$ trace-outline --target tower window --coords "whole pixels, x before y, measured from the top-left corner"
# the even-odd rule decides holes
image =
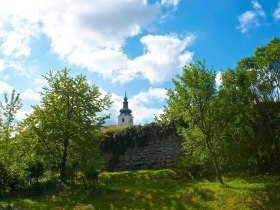
[[[126,119],[122,118],[122,122],[125,122],[125,120]]]

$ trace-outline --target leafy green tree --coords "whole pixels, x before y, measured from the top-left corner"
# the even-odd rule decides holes
[[[215,84],[215,73],[212,68],[210,70],[205,67],[205,62],[198,61],[193,64],[184,67],[182,75],[178,75],[176,79],[173,80],[174,88],[168,91],[168,115],[181,119],[188,124],[188,127],[181,127],[181,132],[185,139],[185,145],[190,152],[194,155],[195,154],[200,156],[200,158],[209,157],[212,159],[218,180],[223,185],[224,185],[219,164],[217,149],[220,143],[216,141],[215,135],[217,131],[216,120],[216,115],[217,109],[216,105],[217,91]]]
[[[279,72],[280,66],[280,39],[273,38],[266,46],[257,48],[252,56],[241,59],[238,64],[236,70],[228,70],[224,72],[222,78],[223,82],[220,88],[219,93],[220,109],[224,110],[220,122],[224,132],[230,134],[234,143],[247,143],[239,146],[239,151],[234,152],[234,154],[239,154],[249,161],[248,164],[255,172],[263,170],[267,171],[279,170],[280,160],[280,144],[279,140],[280,122],[279,118],[280,108],[279,86],[280,82],[280,76]],[[242,156],[239,152],[244,150]],[[226,138],[230,139],[228,134]]]
[[[6,167],[11,166],[13,158],[10,157],[14,149],[14,137],[16,134],[16,125],[17,125],[14,121],[15,115],[22,105],[21,102],[21,98],[20,100],[19,94],[17,94],[15,90],[13,90],[10,97],[5,92],[4,97],[4,102],[0,103],[0,113],[1,117],[0,124],[0,162]]]
[[[102,94],[98,87],[94,85],[92,86],[88,83],[85,76],[81,75],[74,77],[70,77],[70,71],[66,68],[56,72],[49,72],[44,78],[47,82],[41,93],[42,99],[41,104],[33,107],[34,111],[30,117],[33,122],[33,128],[38,136],[38,140],[40,144],[41,152],[40,152],[47,162],[51,165],[59,168],[61,181],[66,181],[67,169],[78,163],[80,159],[84,156],[83,152],[87,153],[86,155],[96,158],[94,151],[86,151],[84,145],[96,144],[98,128],[104,121],[107,117],[99,116],[98,113],[109,108],[111,104],[110,97],[109,95],[102,96]]]
[[[222,83],[219,89],[217,99],[217,104],[218,112],[216,113],[219,120],[217,120],[216,124],[219,129],[217,131],[216,136],[221,144],[220,153],[223,157],[222,165],[225,170],[232,171],[242,171],[248,169],[248,160],[253,149],[251,141],[251,137],[254,120],[251,110],[251,103],[249,98],[245,93],[245,91],[248,88],[244,86],[246,80],[243,74],[236,73],[236,70],[228,69],[222,73]]]
[[[14,119],[17,112],[22,106],[20,96],[19,98],[19,94],[17,94],[15,90],[13,90],[10,98],[8,98],[8,94],[5,93],[4,96],[4,103],[0,103],[0,108],[1,108],[4,119],[1,119],[0,124],[1,122],[1,139],[7,143],[11,138],[15,131],[15,124],[13,124]]]
[[[2,174],[1,179],[1,183],[2,193],[5,193],[7,188],[10,187],[12,191],[17,183],[17,177],[23,177],[23,170],[21,170],[21,163],[18,148],[18,143],[14,140],[17,133],[17,124],[15,121],[15,116],[18,110],[22,107],[21,100],[18,94],[13,90],[10,96],[6,93],[4,95],[4,102],[0,103],[0,160],[1,172]]]

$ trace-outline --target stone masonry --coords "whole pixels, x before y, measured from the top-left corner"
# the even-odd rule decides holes
[[[150,139],[143,145],[137,145],[133,147],[129,147],[124,153],[117,156],[111,153],[104,154],[106,166],[108,171],[120,171],[124,170],[145,169],[158,169],[165,168],[173,164],[184,154],[182,150],[182,140],[177,136],[175,132],[160,138],[156,139]]]

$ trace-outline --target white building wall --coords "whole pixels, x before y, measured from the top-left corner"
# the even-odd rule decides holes
[[[133,116],[131,115],[120,114],[118,117],[118,125],[133,125]]]

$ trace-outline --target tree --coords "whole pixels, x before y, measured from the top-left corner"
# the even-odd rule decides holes
[[[216,129],[216,105],[217,91],[215,85],[215,73],[212,68],[210,70],[205,67],[205,62],[198,61],[193,64],[184,67],[182,75],[177,75],[177,79],[173,79],[174,89],[170,89],[168,92],[168,101],[167,99],[169,113],[177,118],[183,119],[184,122],[188,124],[188,127],[181,127],[181,133],[185,139],[185,144],[192,153],[198,152],[202,156],[208,156],[212,159],[218,180],[223,185],[224,185],[218,160],[217,147],[219,146],[215,139]]]
[[[15,141],[15,137],[17,133],[17,125],[14,121],[17,111],[22,107],[21,100],[19,94],[18,95],[14,89],[10,96],[6,92],[4,95],[4,102],[0,104],[0,163],[0,170],[2,174],[1,179],[1,184],[2,193],[5,193],[8,186],[10,186],[12,192],[15,183],[14,183],[17,176],[23,176],[23,170],[21,170],[21,163],[19,155],[19,151],[17,150],[18,146],[17,142]]]
[[[18,95],[14,89],[11,94],[10,98],[8,98],[8,94],[5,93],[4,96],[4,103],[0,103],[0,115],[1,113],[1,108],[3,113],[4,119],[1,119],[0,124],[1,122],[1,139],[7,143],[11,138],[11,137],[15,131],[15,125],[11,123],[13,123],[15,116],[15,115],[20,108],[22,107],[21,100],[19,94]]]
[[[220,108],[225,110],[220,119],[224,133],[233,134],[231,137],[233,143],[239,142],[243,144],[245,151],[243,155],[248,162],[250,168],[256,171],[268,171],[279,170],[280,160],[280,119],[279,115],[280,111],[280,61],[280,39],[273,38],[266,46],[257,48],[252,56],[244,58],[239,61],[236,69],[224,72],[222,78],[222,84],[219,91],[219,102],[224,101],[223,105],[220,102]],[[241,151],[236,151],[238,155]]]
[[[98,115],[98,113],[109,108],[111,103],[109,94],[103,96],[98,87],[89,85],[85,76],[79,75],[74,78],[70,76],[70,70],[66,69],[55,72],[50,71],[44,78],[47,82],[47,84],[41,93],[42,99],[41,104],[33,107],[34,112],[31,116],[33,128],[38,136],[38,140],[41,146],[41,152],[45,159],[49,164],[58,168],[60,172],[60,177],[63,182],[66,180],[67,173],[67,169],[83,156],[82,152],[84,149],[83,145],[86,145],[91,143],[95,145],[98,128],[108,116],[103,117]],[[91,153],[91,157],[95,155]]]

